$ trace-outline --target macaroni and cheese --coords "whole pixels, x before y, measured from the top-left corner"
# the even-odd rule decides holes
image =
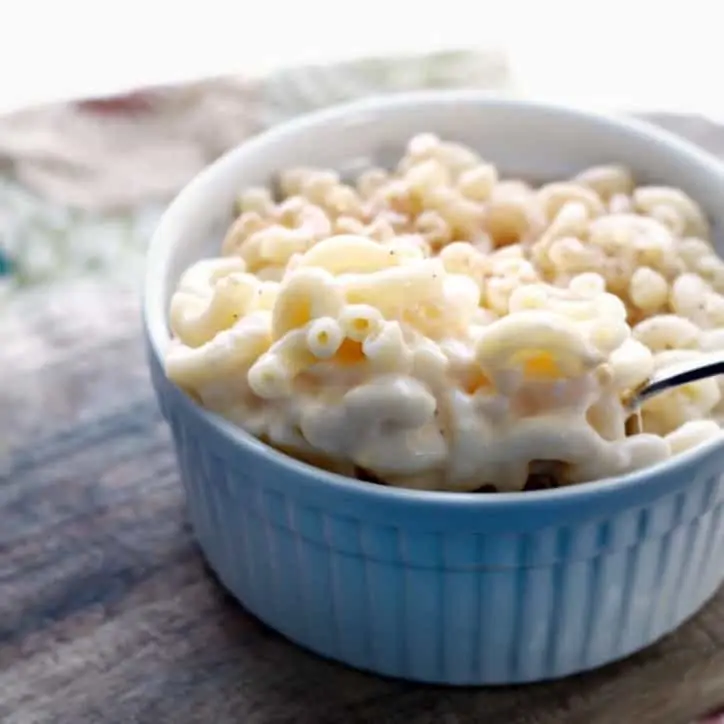
[[[624,402],[654,371],[724,347],[724,262],[715,255],[706,218],[696,203],[679,189],[636,185],[630,171],[618,165],[600,166],[538,188],[518,179],[501,179],[497,168],[468,148],[425,134],[413,138],[395,170],[371,168],[350,184],[328,169],[301,168],[284,171],[278,181],[281,198],[262,188],[242,192],[219,258],[199,261],[183,275],[170,303],[169,322],[173,337],[166,356],[167,376],[201,403],[287,454],[336,472],[394,486],[451,491],[509,491],[593,481],[651,465],[723,434],[718,421],[724,409],[724,384],[714,379],[697,381],[648,400],[634,426]]]

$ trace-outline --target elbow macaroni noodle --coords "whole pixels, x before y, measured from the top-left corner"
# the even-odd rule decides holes
[[[724,347],[724,262],[715,255],[706,216],[694,201],[676,187],[636,186],[630,171],[618,165],[599,166],[537,188],[515,179],[500,180],[498,169],[467,148],[424,133],[412,139],[395,170],[369,169],[347,185],[336,172],[310,168],[290,169],[279,176],[280,201],[266,188],[247,189],[236,203],[237,216],[223,242],[219,258],[199,261],[184,273],[170,302],[169,323],[173,338],[166,355],[166,374],[199,402],[286,453],[326,469],[411,488],[458,491],[526,489],[540,470],[555,468],[558,486],[615,476],[653,464],[722,435],[719,421],[724,410],[724,383],[709,378],[649,399],[633,426],[624,400],[655,371]]]

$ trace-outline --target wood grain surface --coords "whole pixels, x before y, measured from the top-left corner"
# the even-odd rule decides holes
[[[515,688],[454,690],[411,685],[360,674],[300,650],[258,622],[227,596],[205,567],[190,532],[169,437],[157,411],[145,370],[135,290],[89,281],[56,288],[18,302],[0,316],[0,707],[0,723],[17,724],[56,722],[63,724],[145,723],[344,724],[558,723],[585,724],[686,724],[724,700],[724,593],[675,634],[640,655],[597,672],[554,683]],[[724,154],[724,132],[702,120],[659,119]]]

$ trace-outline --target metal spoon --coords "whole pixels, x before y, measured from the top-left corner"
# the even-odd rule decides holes
[[[670,389],[700,380],[724,374],[724,352],[719,352],[694,360],[689,363],[677,364],[654,373],[646,382],[633,392],[625,402],[627,409],[632,413],[637,411],[643,403],[654,396]]]

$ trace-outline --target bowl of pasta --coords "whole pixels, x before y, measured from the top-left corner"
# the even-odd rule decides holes
[[[719,558],[724,538],[724,438],[719,424],[724,390],[719,379],[700,380],[652,398],[632,416],[626,398],[656,371],[724,348],[724,265],[714,241],[724,222],[724,170],[715,160],[685,141],[645,123],[538,103],[496,99],[474,92],[423,92],[359,101],[287,122],[241,145],[204,170],[170,204],[150,244],[143,317],[153,384],[172,433],[195,536],[218,578],[250,612],[296,643],[326,657],[381,675],[452,685],[514,684],[561,677],[621,659],[657,641],[699,610],[724,580]]]

